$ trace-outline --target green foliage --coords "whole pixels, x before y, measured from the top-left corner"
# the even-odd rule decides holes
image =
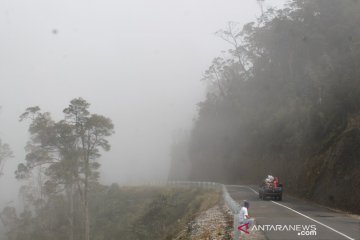
[[[105,240],[168,239],[172,239],[182,230],[186,228],[186,224],[202,211],[209,208],[217,203],[219,199],[219,193],[214,191],[191,188],[179,188],[143,187],[119,187],[116,183],[109,186],[96,185],[92,185],[90,203],[91,215],[91,239],[96,240]],[[68,239],[69,232],[68,217],[65,210],[67,207],[65,195],[59,195],[48,200],[44,207],[35,215],[28,211],[23,212],[20,216],[17,216],[15,208],[6,207],[0,215],[1,219],[8,230],[7,235],[9,240],[47,240],[49,239],[60,240]],[[81,232],[77,232],[73,239],[80,239],[84,237]]]
[[[29,107],[20,117],[20,121],[30,120],[29,129],[30,139],[26,147],[27,154],[24,163],[20,163],[15,173],[17,179],[28,182],[20,189],[26,211],[35,212],[33,228],[37,228],[38,224],[43,230],[43,235],[33,235],[31,239],[49,239],[46,234],[53,231],[54,226],[58,226],[60,231],[63,235],[59,239],[69,238],[71,240],[83,238],[89,240],[89,212],[88,207],[90,187],[98,182],[100,164],[98,160],[101,155],[101,151],[110,151],[110,144],[107,139],[113,132],[114,126],[109,118],[96,114],[91,114],[89,110],[90,104],[81,98],[71,100],[69,107],[63,110],[65,119],[58,121],[53,120],[50,113],[41,111],[39,107]],[[54,220],[50,217],[56,216]],[[23,221],[23,217],[19,221]]]
[[[219,36],[231,44],[232,48],[215,59],[204,75],[203,80],[209,84],[208,93],[205,100],[198,104],[198,114],[189,144],[189,153],[192,164],[191,179],[227,182],[250,181],[259,181],[265,174],[272,173],[280,176],[290,185],[294,187],[305,170],[304,159],[316,153],[342,132],[347,126],[350,117],[359,114],[360,106],[360,33],[358,27],[360,23],[360,2],[351,0],[340,1],[336,0],[317,1],[307,0],[295,0],[289,2],[284,9],[270,9],[261,16],[256,23],[248,23],[242,28],[231,22],[226,29],[218,32]]]
[[[8,144],[2,142],[1,138],[0,140],[0,177],[1,177],[3,173],[2,173],[4,165],[6,160],[13,157],[13,154]],[[0,109],[1,111],[1,107],[0,105]]]
[[[2,171],[6,160],[13,157],[13,154],[8,144],[4,143],[3,144],[0,138],[0,176],[2,175]]]
[[[163,188],[151,187],[119,188],[114,184],[110,188],[104,189],[103,193],[98,195],[95,200],[91,203],[92,215],[96,216],[91,224],[94,226],[92,233],[93,239],[99,240],[136,239],[173,239],[178,232],[184,229],[187,223],[197,214],[201,211],[217,203],[219,199],[219,194],[215,192],[198,189],[186,188]]]

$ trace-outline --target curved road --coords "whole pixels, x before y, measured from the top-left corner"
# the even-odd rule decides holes
[[[360,218],[350,216],[344,213],[336,212],[312,203],[285,195],[283,197],[283,201],[259,200],[256,186],[242,186],[232,185],[227,187],[229,193],[233,199],[241,203],[246,198],[250,203],[249,215],[255,218],[257,227],[262,227],[265,229],[264,233],[267,239],[271,240],[284,239],[289,240],[302,239],[345,240],[360,239]],[[297,224],[302,229],[314,224],[316,228],[316,236],[308,234],[315,234],[314,232],[301,231],[291,230],[286,232],[286,228],[295,228]],[[285,228],[285,231],[274,230],[274,228]]]

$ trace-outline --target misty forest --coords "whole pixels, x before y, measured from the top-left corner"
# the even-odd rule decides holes
[[[214,34],[229,46],[213,59],[199,80],[206,86],[205,98],[197,104],[197,111],[190,129],[177,131],[170,147],[170,166],[167,181],[213,182],[227,184],[257,184],[268,174],[279,176],[288,194],[320,204],[356,214],[360,213],[360,29],[360,2],[356,0],[292,0],[280,8],[272,7],[264,9],[260,0],[261,14],[255,21],[242,24],[230,21]],[[8,173],[21,185],[18,196],[19,204],[2,206],[0,213],[0,238],[6,240],[66,240],[173,239],[183,233],[182,239],[193,239],[181,231],[203,211],[222,201],[218,190],[197,188],[173,188],[169,186],[128,186],[115,183],[108,185],[101,181],[101,169],[102,155],[115,147],[121,150],[123,146],[111,142],[111,137],[122,133],[123,126],[114,126],[112,119],[92,111],[92,103],[83,97],[75,96],[62,108],[43,111],[41,106],[29,106],[13,121],[18,121],[28,129],[25,150],[26,156],[13,155],[13,147],[0,135],[0,182],[6,165],[16,158],[20,160],[15,173]],[[201,237],[197,239],[216,239]],[[230,235],[221,239],[230,239]]]
[[[210,180],[228,183],[251,183],[257,181],[270,172],[281,177],[287,186],[287,191],[294,189],[293,193],[329,205],[360,212],[360,191],[352,191],[358,189],[360,176],[359,153],[360,65],[360,6],[358,1],[299,1],[292,1],[286,8],[279,10],[270,9],[261,16],[258,21],[249,23],[242,27],[232,22],[217,34],[230,44],[231,48],[215,59],[204,74],[203,79],[208,87],[206,99],[198,104],[198,116],[190,133],[179,134],[172,148],[173,169],[170,176],[175,179]]]

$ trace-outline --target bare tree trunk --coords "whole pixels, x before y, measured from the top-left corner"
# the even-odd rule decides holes
[[[73,185],[72,183],[70,187],[69,200],[69,221],[70,225],[69,240],[74,240],[74,224],[75,220],[74,207],[74,194]]]
[[[85,240],[90,240],[90,230],[89,211],[88,201],[89,183],[89,163],[89,159],[86,159],[85,172],[84,191],[84,207],[85,225]]]
[[[88,202],[86,199],[85,206],[85,240],[89,240],[90,239],[90,235],[89,216],[88,206]]]

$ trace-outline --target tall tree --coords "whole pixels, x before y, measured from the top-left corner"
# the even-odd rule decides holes
[[[90,228],[89,205],[89,198],[90,182],[98,179],[98,173],[96,170],[99,166],[97,160],[100,156],[100,150],[110,151],[110,145],[107,138],[114,133],[114,127],[110,119],[100,115],[92,114],[88,111],[90,104],[80,97],[76,99],[72,100],[68,108],[64,109],[67,122],[73,126],[76,133],[80,157],[79,161],[80,167],[79,175],[75,176],[78,178],[78,188],[83,205],[85,222],[85,240],[90,240]]]
[[[114,127],[110,119],[100,115],[92,114],[88,111],[90,104],[80,97],[71,101],[70,106],[63,111],[65,115],[64,119],[57,122],[51,119],[50,113],[46,112],[42,113],[39,107],[29,107],[20,117],[21,121],[26,119],[30,120],[29,132],[31,136],[30,140],[26,148],[28,152],[26,156],[26,163],[19,164],[16,174],[17,178],[21,179],[33,177],[37,177],[38,181],[36,181],[40,194],[37,195],[37,202],[44,204],[39,207],[44,209],[47,202],[48,205],[51,201],[58,201],[59,194],[65,194],[67,200],[68,228],[68,239],[71,240],[75,239],[75,234],[76,208],[75,210],[76,200],[79,200],[83,210],[83,234],[78,233],[77,236],[82,236],[86,240],[90,239],[89,196],[90,186],[92,182],[97,182],[99,176],[97,170],[100,166],[97,160],[100,156],[100,150],[110,151],[110,145],[106,138],[110,136],[113,132]],[[80,225],[79,221],[76,225]]]

